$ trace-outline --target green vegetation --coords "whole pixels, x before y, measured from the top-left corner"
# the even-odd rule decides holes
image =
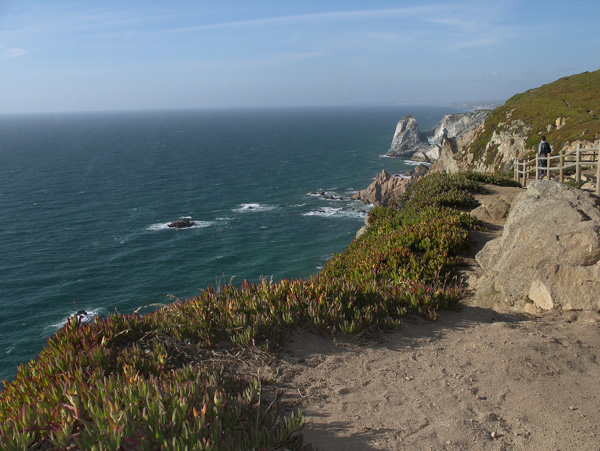
[[[510,174],[493,174],[473,172],[468,172],[463,175],[467,178],[473,181],[489,184],[501,186],[506,186],[521,187],[520,183],[514,180]]]
[[[302,444],[295,433],[304,424],[301,412],[278,412],[275,402],[268,402],[262,395],[264,387],[274,381],[253,376],[256,372],[235,370],[236,358],[213,358],[243,352],[247,359],[257,355],[272,356],[285,342],[287,334],[297,326],[323,333],[357,334],[371,328],[394,329],[409,312],[435,319],[439,310],[459,306],[460,290],[446,283],[451,270],[460,262],[457,253],[469,243],[468,230],[479,226],[476,220],[460,209],[476,206],[472,193],[482,189],[473,175],[433,175],[420,179],[404,197],[391,206],[375,208],[369,214],[370,227],[342,253],[334,256],[318,276],[295,280],[244,282],[239,286],[208,287],[197,297],[177,302],[144,316],[114,314],[90,324],[80,324],[76,317],[51,338],[37,358],[19,368],[14,380],[0,393],[0,449],[98,449],[296,449]]]
[[[480,161],[494,132],[503,129],[523,130],[530,127],[526,144],[528,149],[535,151],[543,134],[556,150],[564,145],[578,140],[595,141],[600,139],[600,83],[600,70],[562,78],[552,83],[513,96],[502,106],[496,109],[486,118],[483,130],[466,151],[474,155],[474,161]],[[556,127],[557,118],[565,120],[564,126]],[[487,155],[487,163],[493,163],[494,155]],[[491,153],[495,153],[492,148]]]

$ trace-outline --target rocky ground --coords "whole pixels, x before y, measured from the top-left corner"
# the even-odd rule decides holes
[[[474,244],[469,254],[471,265],[463,271],[468,294],[459,312],[442,312],[439,320],[432,322],[413,317],[407,319],[400,330],[382,335],[342,341],[300,333],[281,354],[277,380],[280,398],[283,403],[303,410],[306,422],[302,432],[306,450],[462,450],[466,449],[587,450],[599,449],[600,362],[597,357],[600,346],[600,315],[596,312],[554,312],[536,315],[502,313],[476,306],[479,271],[473,255],[488,241],[502,232],[502,219],[489,219],[487,232],[474,234]],[[513,196],[519,189],[495,188],[483,201]]]

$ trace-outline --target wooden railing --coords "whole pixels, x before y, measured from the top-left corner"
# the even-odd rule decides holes
[[[579,144],[577,149],[569,152],[561,151],[559,155],[549,155],[545,158],[538,155],[534,158],[518,160],[515,165],[514,179],[525,187],[528,180],[546,178],[550,178],[552,174],[558,173],[558,178],[560,182],[564,182],[565,174],[565,170],[569,168],[575,167],[575,178],[578,185],[581,185],[581,177],[582,169],[587,167],[591,168],[596,167],[596,183],[595,194],[600,196],[600,165],[599,163],[600,143],[598,147],[583,148]],[[542,167],[540,163],[543,159],[547,161],[546,167]],[[540,171],[545,171],[545,176],[540,178]]]

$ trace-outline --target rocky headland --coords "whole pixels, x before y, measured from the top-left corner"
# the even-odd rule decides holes
[[[459,138],[479,126],[491,112],[491,110],[477,110],[467,113],[447,114],[431,131],[421,133],[417,120],[412,116],[407,116],[399,120],[394,133],[391,146],[386,155],[394,157],[407,157],[417,161],[432,163],[439,159],[443,138]]]

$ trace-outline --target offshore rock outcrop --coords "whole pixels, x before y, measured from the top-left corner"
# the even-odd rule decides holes
[[[375,206],[386,205],[393,199],[402,196],[410,186],[411,186],[428,172],[428,168],[423,165],[419,165],[414,169],[407,172],[405,176],[391,176],[384,169],[367,188],[359,191],[352,196],[352,200],[359,200],[365,203],[372,204]]]
[[[483,270],[478,292],[479,305],[504,310],[530,311],[555,309],[566,310],[600,310],[600,218],[600,204],[596,197],[586,192],[552,181],[537,181],[530,184],[525,192],[514,200],[501,237],[491,241],[477,254],[476,258]]]
[[[416,152],[426,150],[429,146],[426,136],[420,132],[417,120],[412,116],[405,116],[397,124],[390,148],[386,155],[398,157],[411,156]]]
[[[180,219],[172,222],[168,224],[168,227],[173,228],[187,228],[191,227],[195,225],[195,223],[187,218],[182,218]]]

